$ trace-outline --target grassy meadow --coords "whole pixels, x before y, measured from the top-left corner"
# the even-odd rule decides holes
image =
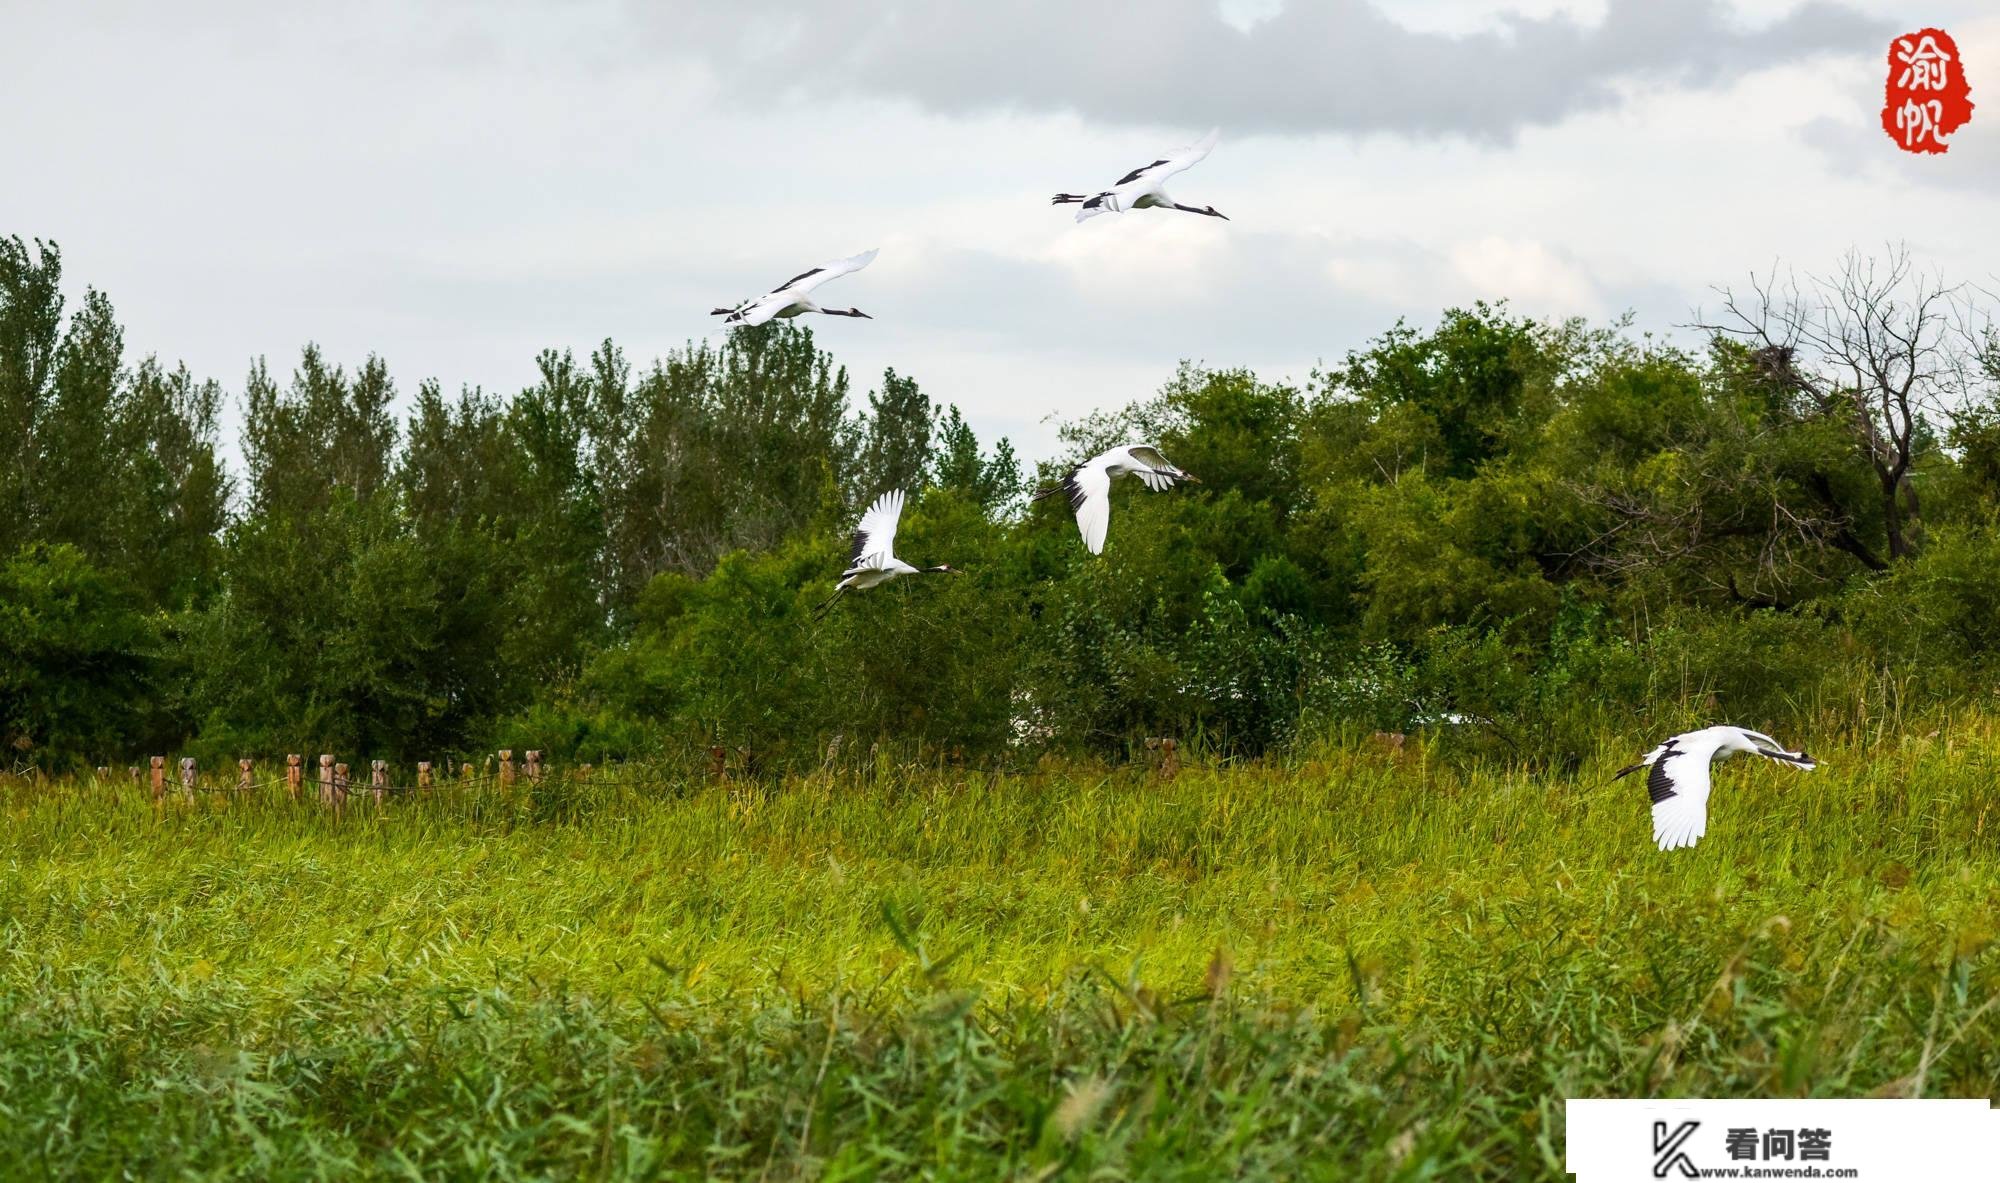
[[[131,784],[12,783],[0,798],[0,1174],[31,1177],[320,1178],[1562,1178],[1562,1099],[1574,1095],[2000,1095],[2000,718],[1973,713],[1825,743],[1797,736],[1823,763],[1814,774],[1742,759],[1720,768],[1708,838],[1670,857],[1652,849],[1644,788],[1609,776],[1652,741],[1609,735],[1574,774],[1455,761],[1413,739],[1401,752],[1366,744],[1162,778],[1145,768],[1047,764],[1014,774],[883,764],[776,782],[569,783],[351,804],[341,816],[272,792],[154,808]]]

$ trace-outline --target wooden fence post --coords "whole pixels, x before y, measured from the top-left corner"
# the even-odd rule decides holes
[[[1163,738],[1161,742],[1162,759],[1161,764],[1161,774],[1164,779],[1172,780],[1179,772],[1179,764],[1176,739],[1170,738]]]
[[[588,763],[584,763],[577,767],[576,772],[577,779],[584,782],[588,782],[591,776],[594,766]]]
[[[320,793],[321,803],[329,805],[334,804],[334,755],[323,753],[318,757]]]
[[[128,766],[128,774],[131,780],[134,784],[138,784],[142,783],[142,770],[140,766]]]
[[[298,754],[288,754],[286,758],[287,765],[286,782],[291,799],[295,801],[299,799],[302,785],[302,757]]]
[[[349,795],[349,766],[345,763],[336,763],[334,767],[333,790],[334,803],[343,806]]]
[[[503,791],[511,788],[515,779],[515,770],[513,760],[513,753],[511,749],[503,749],[498,752],[499,760],[499,786]]]
[[[197,779],[197,768],[195,759],[191,757],[184,757],[180,762],[180,781],[183,798],[187,801],[192,802],[194,798]]]
[[[165,784],[165,756],[152,756],[150,760],[152,798],[157,805],[164,800]]]
[[[461,778],[463,781],[470,782],[473,776],[473,765],[469,762],[462,763]]]
[[[247,792],[253,788],[253,761],[247,758],[238,760],[239,772],[239,778],[238,785],[239,791]]]
[[[417,787],[421,790],[429,790],[432,786],[432,761],[420,761],[417,765]]]
[[[383,802],[387,788],[387,761],[377,759],[371,763],[371,784],[374,804],[379,807]]]
[[[726,772],[726,749],[718,744],[710,747],[710,776],[714,779],[722,779]]]
[[[538,750],[529,750],[525,753],[526,763],[526,774],[531,783],[538,784],[542,777],[542,752]]]

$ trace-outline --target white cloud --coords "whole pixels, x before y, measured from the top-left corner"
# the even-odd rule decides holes
[[[1528,313],[1545,317],[1572,315],[1603,316],[1607,311],[1592,279],[1579,267],[1561,257],[1543,242],[1490,235],[1454,244],[1448,255],[1474,297],[1490,301],[1509,300]]]
[[[771,0],[750,16],[700,0],[633,7],[656,31],[650,45],[656,53],[704,62],[747,104],[800,94],[894,97],[949,115],[1002,110],[1081,114],[1100,121],[1145,124],[1165,122],[1284,133],[1348,131],[1506,140],[1524,127],[1555,125],[1575,113],[1614,106],[1620,80],[1638,76],[1706,86],[1776,62],[1801,60],[1888,35],[1887,23],[1830,0],[1807,2],[1762,27],[1745,27],[1722,0],[1607,0],[1596,18],[1579,20],[1570,4],[1503,6],[1491,22],[1465,20],[1466,3],[1422,7],[1452,31],[1412,28],[1369,0],[1326,0],[1270,6],[1208,0],[1151,0],[1143,7],[1074,4],[1067,0],[1018,0],[1010,4],[940,5],[928,0]]]

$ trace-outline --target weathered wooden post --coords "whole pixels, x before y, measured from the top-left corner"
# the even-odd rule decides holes
[[[513,753],[511,749],[503,749],[498,752],[499,760],[499,786],[503,791],[511,789],[515,779],[515,771],[513,759]]]
[[[432,788],[432,761],[420,761],[417,765],[417,789],[422,790],[428,790]]]
[[[1176,741],[1172,738],[1161,738],[1160,743],[1161,758],[1160,773],[1162,779],[1171,780],[1177,775],[1179,768]]]
[[[538,785],[542,777],[542,752],[538,750],[529,750],[525,753],[526,769],[526,774],[530,782]]]
[[[593,769],[593,765],[585,763],[578,766],[576,770],[576,776],[579,781],[588,782],[591,776]]]
[[[724,777],[726,772],[726,749],[718,744],[709,748],[710,762],[710,775],[712,779],[720,779]]]
[[[322,804],[331,805],[335,803],[334,790],[334,772],[335,760],[332,754],[323,753],[318,757],[320,794]]]
[[[253,761],[247,758],[238,760],[239,773],[238,790],[246,793],[252,789],[254,784],[253,777]]]
[[[156,804],[163,802],[165,789],[165,756],[152,756],[150,760],[152,798]]]
[[[187,801],[192,802],[194,798],[197,779],[197,768],[195,759],[191,757],[185,757],[180,761],[179,772],[179,777],[183,798]]]
[[[349,767],[345,762],[334,764],[333,791],[333,798],[336,806],[344,805],[349,795]]]
[[[473,765],[469,762],[462,762],[461,779],[466,782],[470,782],[473,777]]]
[[[1400,732],[1375,731],[1370,738],[1370,743],[1392,759],[1401,758],[1407,741],[1406,733]]]
[[[387,764],[385,760],[373,760],[371,766],[371,785],[374,804],[379,807],[382,803],[387,791]]]
[[[109,769],[108,766],[97,766],[95,770],[97,779],[102,780],[108,778]]]
[[[128,774],[132,782],[136,785],[142,783],[142,768],[139,766],[128,766]]]
[[[298,754],[288,754],[286,758],[287,765],[286,782],[289,794],[292,800],[297,801],[300,795],[302,784],[302,757]]]

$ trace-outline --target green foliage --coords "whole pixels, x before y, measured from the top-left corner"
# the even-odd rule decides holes
[[[2000,511],[1993,350],[1965,356],[1972,380],[1949,422],[1915,424],[1907,477],[1885,478],[1851,402],[1782,348],[1753,348],[1725,335],[1691,352],[1613,326],[1535,322],[1496,304],[1449,310],[1431,327],[1400,323],[1301,387],[1184,363],[1153,397],[1071,419],[1039,485],[1111,444],[1150,440],[1203,481],[1158,494],[1120,482],[1105,555],[1085,555],[1063,498],[1034,501],[1007,441],[983,448],[961,413],[892,369],[864,396],[804,328],[776,323],[672,351],[640,371],[608,340],[587,358],[544,352],[533,383],[508,397],[420,382],[399,424],[397,387],[379,358],[344,367],[309,345],[283,382],[259,360],[244,387],[242,498],[216,456],[221,389],[148,358],[129,364],[110,302],[93,290],[65,316],[55,247],[0,241],[0,417],[19,430],[0,436],[0,555],[33,544],[65,544],[119,592],[131,635],[149,637],[147,719],[79,720],[77,735],[182,738],[206,756],[318,748],[399,757],[500,747],[683,760],[719,744],[767,772],[890,750],[1008,763],[1055,751],[1118,754],[1157,736],[1244,758],[1360,729],[1437,729],[1455,754],[1570,762],[1593,731],[1732,718],[1842,726],[1989,691],[1996,663],[1992,570]],[[897,549],[910,560],[965,569],[846,596],[820,621],[859,509],[896,486],[912,494]],[[46,701],[15,706],[31,748],[53,733]]]
[[[2000,674],[2000,531],[1989,524],[1953,524],[1933,530],[1926,550],[1886,578],[1856,590],[1850,597],[1859,633],[1902,672],[1928,682],[1962,680],[1966,693],[1991,693],[1994,675]]]
[[[217,455],[215,434],[221,394],[215,383],[197,383],[183,368],[168,372],[150,357],[127,367],[121,331],[108,298],[91,289],[64,326],[59,250],[41,242],[32,254],[18,238],[0,239],[0,554],[10,554],[33,542],[74,545],[99,569],[114,574],[140,593],[137,607],[177,609],[213,591],[221,556],[216,542],[232,487]]]
[[[35,545],[25,548],[0,565],[0,759],[16,761],[26,757],[52,769],[87,764],[154,738],[145,712],[157,641],[151,619],[136,611],[133,594],[114,577],[98,569],[73,545]]]

